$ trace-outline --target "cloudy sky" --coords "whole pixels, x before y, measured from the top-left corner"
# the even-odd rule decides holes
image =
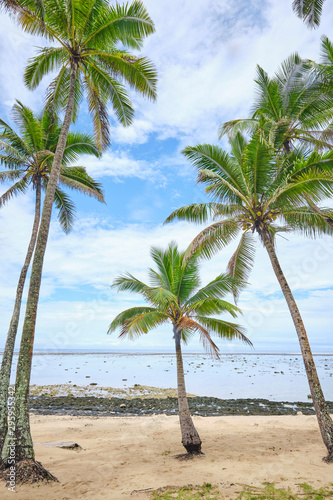
[[[146,279],[146,269],[150,264],[149,249],[151,245],[164,246],[174,239],[184,249],[200,229],[186,222],[163,226],[164,219],[177,207],[206,199],[202,189],[195,184],[195,175],[180,153],[184,146],[203,142],[218,143],[217,127],[226,120],[247,116],[253,99],[256,63],[272,74],[286,57],[295,51],[305,58],[319,60],[321,34],[332,37],[333,2],[326,2],[320,29],[311,32],[292,12],[290,0],[146,0],[145,4],[156,26],[156,33],[146,41],[142,52],[156,64],[159,78],[157,102],[151,104],[133,93],[136,117],[132,126],[124,130],[113,118],[110,110],[112,145],[101,160],[82,158],[81,164],[104,185],[106,205],[72,194],[77,210],[76,228],[67,236],[63,234],[54,215],[45,263],[36,334],[36,349],[83,349],[173,351],[171,328],[167,326],[132,343],[118,340],[117,335],[107,336],[108,326],[115,315],[124,309],[142,303],[134,296],[114,293],[109,286],[119,273],[128,271],[141,279]],[[333,315],[333,240],[327,239],[313,241],[289,235],[287,240],[280,239],[277,246],[282,266],[295,293],[315,352],[333,353],[332,333]],[[238,306],[244,311],[238,322],[245,326],[257,352],[295,352],[299,350],[293,324],[264,250],[258,244],[256,265],[251,277],[251,285],[243,294]],[[27,247],[33,219],[33,193],[14,199],[0,211],[1,264],[0,271],[0,348],[4,344],[13,305],[17,280]],[[37,112],[42,108],[44,83],[35,93],[24,88],[22,73],[27,60],[43,42],[21,32],[3,13],[0,17],[0,117],[11,123],[11,108],[17,98]],[[206,283],[224,270],[233,250],[232,246],[202,265],[202,284]],[[92,130],[88,114],[83,105],[79,120],[80,130]],[[242,344],[220,343],[221,352],[248,351]],[[199,344],[193,339],[189,351],[201,350]]]

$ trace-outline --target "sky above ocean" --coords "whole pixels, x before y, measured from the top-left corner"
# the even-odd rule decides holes
[[[181,221],[163,227],[163,221],[173,210],[186,204],[208,200],[195,181],[195,174],[180,153],[185,146],[205,142],[218,144],[217,129],[223,121],[248,116],[254,96],[255,64],[259,64],[271,75],[283,60],[295,51],[305,58],[319,60],[320,36],[325,34],[332,39],[333,2],[326,2],[320,28],[312,32],[292,13],[291,0],[272,1],[182,0],[146,0],[145,4],[156,26],[156,33],[147,39],[142,50],[156,65],[159,77],[157,102],[151,104],[134,93],[135,119],[133,125],[125,129],[116,123],[110,110],[112,144],[101,160],[82,158],[81,164],[104,185],[106,206],[71,192],[77,211],[75,229],[68,235],[63,234],[54,214],[46,256],[36,332],[36,348],[64,348],[173,351],[172,328],[168,325],[133,342],[118,340],[116,333],[109,337],[106,332],[111,321],[120,311],[143,303],[136,296],[112,291],[109,286],[118,274],[128,271],[140,279],[147,280],[146,269],[151,265],[149,250],[151,244],[164,247],[172,240],[176,241],[184,249],[201,228]],[[314,352],[332,353],[333,295],[333,238],[324,238],[316,241],[289,234],[286,239],[278,238],[277,251],[283,268],[297,299]],[[291,318],[264,249],[258,243],[256,264],[250,279],[250,285],[243,293],[238,304],[244,313],[237,321],[243,325],[257,352],[298,352],[298,344]],[[0,349],[4,344],[11,314],[19,272],[24,259],[33,220],[33,194],[29,193],[10,201],[0,212],[0,239],[2,262],[0,269]],[[26,62],[45,41],[21,32],[5,14],[0,14],[0,117],[12,124],[11,110],[16,98],[39,113],[43,103],[43,92],[51,78],[46,80],[37,91],[31,92],[25,88],[22,76]],[[231,245],[211,260],[202,264],[201,277],[204,285],[224,270],[236,245]],[[76,129],[92,131],[87,107],[83,104]],[[219,344],[222,351],[243,352],[251,349],[236,342]],[[202,350],[197,340],[193,339],[188,347],[191,352]],[[1,193],[7,186],[0,186]]]

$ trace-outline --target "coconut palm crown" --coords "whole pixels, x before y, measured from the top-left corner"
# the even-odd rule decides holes
[[[9,202],[12,197],[25,193],[30,186],[36,190],[38,184],[44,191],[46,190],[52,164],[61,129],[61,124],[58,118],[50,115],[48,111],[44,111],[40,116],[35,115],[31,109],[17,101],[13,108],[13,119],[18,128],[18,133],[5,121],[0,119],[0,163],[8,169],[0,173],[0,183],[12,182],[12,186],[7,189],[0,197],[0,207]],[[93,139],[89,134],[71,131],[68,135],[58,185],[56,189],[54,202],[58,212],[59,222],[66,233],[70,231],[74,221],[75,207],[63,188],[75,190],[104,202],[101,185],[90,176],[84,167],[70,165],[84,154],[91,154],[99,158],[100,154]]]
[[[320,214],[313,211],[307,204],[309,199],[315,204],[332,195],[333,185],[333,151],[322,154],[295,149],[288,155],[281,155],[279,150],[272,148],[256,134],[248,142],[239,132],[235,137],[230,139],[231,153],[225,151],[218,146],[204,144],[185,148],[184,155],[198,171],[198,182],[206,186],[206,192],[213,198],[213,202],[189,205],[176,210],[168,217],[167,222],[177,219],[188,220],[198,223],[211,222],[192,242],[192,251],[199,251],[208,258],[240,234],[240,242],[228,265],[229,272],[238,279],[247,280],[254,262],[255,242],[254,236],[257,235],[267,250],[272,266],[287,302],[299,340],[311,392],[323,440],[328,450],[327,461],[333,461],[333,423],[328,412],[314,363],[305,328],[300,313],[281,268],[276,253],[276,236],[280,233],[287,233],[293,231],[313,237],[323,234],[333,234],[333,228],[325,222],[325,218],[332,220],[333,210],[328,208],[321,208]],[[239,295],[239,290],[235,290],[235,297]],[[212,224],[211,217],[216,220]]]
[[[219,128],[219,138],[226,134],[233,136],[238,132],[258,133],[268,144],[273,145],[288,153],[295,147],[302,145],[314,149],[332,149],[333,129],[332,123],[333,113],[333,86],[323,85],[323,79],[320,75],[320,71],[314,71],[314,65],[310,61],[302,60],[298,54],[293,54],[284,61],[272,78],[258,64],[255,82],[255,97],[250,118],[232,120],[224,123]],[[323,40],[322,50],[323,54],[322,59],[326,61],[329,52]]]
[[[224,300],[225,295],[229,293],[238,285],[238,281],[228,274],[222,274],[200,289],[199,268],[199,254],[195,252],[190,254],[188,249],[184,252],[180,253],[174,241],[165,250],[151,247],[151,256],[158,270],[149,269],[150,286],[129,274],[125,274],[116,278],[112,286],[119,291],[135,292],[143,296],[148,303],[148,307],[135,307],[124,311],[117,315],[110,325],[108,332],[112,332],[120,328],[120,338],[126,337],[133,339],[169,321],[173,326],[177,360],[178,395],[180,423],[182,434],[182,442],[188,453],[201,452],[201,441],[192,421],[187,403],[183,367],[181,353],[181,341],[186,344],[194,334],[199,334],[201,342],[206,350],[215,357],[219,358],[219,348],[212,339],[212,335],[228,340],[239,339],[251,345],[242,328],[238,325],[220,318],[210,317],[226,312],[234,317],[240,312],[236,306]]]
[[[92,116],[96,143],[101,150],[109,145],[109,123],[107,105],[111,103],[115,115],[122,125],[127,126],[133,121],[134,111],[125,84],[149,99],[156,99],[156,71],[152,63],[146,57],[133,55],[125,48],[137,50],[142,48],[144,38],[154,32],[154,26],[142,2],[138,0],[122,5],[115,3],[111,5],[108,1],[85,0],[44,0],[44,18],[42,22],[34,11],[33,5],[29,2],[30,13],[22,10],[18,14],[18,19],[23,28],[29,33],[46,37],[57,45],[40,49],[38,54],[30,60],[25,72],[25,82],[30,89],[35,89],[47,73],[56,71],[57,75],[48,87],[45,104],[57,112],[65,109],[68,101],[71,74],[74,63],[76,70],[75,99],[73,117],[75,121],[83,94],[87,99],[89,110]]]

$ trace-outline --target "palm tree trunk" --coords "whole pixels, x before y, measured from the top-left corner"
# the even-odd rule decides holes
[[[42,214],[31,274],[25,318],[23,328],[17,371],[15,390],[15,410],[16,428],[15,433],[16,441],[15,454],[16,462],[26,459],[34,459],[34,452],[30,429],[29,414],[29,390],[35,327],[43,263],[50,226],[52,209],[56,187],[58,182],[64,150],[66,146],[67,137],[72,118],[74,106],[75,87],[77,72],[77,62],[72,59],[69,93],[65,116],[55,154],[44,201]],[[8,464],[10,438],[7,434],[2,454],[3,461]]]
[[[201,440],[198,433],[195,428],[193,423],[188,404],[186,392],[181,346],[181,330],[174,325],[174,334],[176,350],[177,366],[177,384],[178,396],[179,416],[182,438],[182,443],[188,453],[192,454],[201,453]]]
[[[300,345],[306,372],[321,434],[328,451],[328,456],[323,459],[327,462],[333,462],[333,422],[329,414],[318,376],[313,357],[304,325],[299,311],[289,286],[283,273],[278,260],[271,237],[267,233],[264,236],[264,243],[272,264],[275,273],[287,302],[297,333]]]
[[[31,237],[28,248],[24,264],[20,274],[16,292],[16,297],[12,316],[9,328],[0,371],[0,457],[8,426],[7,418],[8,416],[7,404],[8,398],[8,390],[10,381],[12,362],[19,320],[24,286],[28,270],[32,257],[36,242],[40,218],[41,194],[41,182],[39,178],[36,186],[35,213]]]

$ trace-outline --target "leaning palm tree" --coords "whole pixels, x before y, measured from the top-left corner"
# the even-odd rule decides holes
[[[35,211],[32,232],[24,264],[21,271],[17,287],[15,303],[2,359],[0,374],[0,453],[7,430],[7,403],[13,355],[19,320],[24,286],[28,270],[36,243],[40,218],[41,195],[46,189],[50,173],[53,158],[61,128],[58,118],[45,111],[39,118],[29,108],[18,102],[13,106],[13,117],[19,129],[18,133],[4,121],[0,119],[0,162],[8,169],[0,174],[0,182],[13,184],[0,197],[0,207],[8,203],[12,197],[17,196],[32,188],[35,193]],[[80,133],[69,133],[63,158],[59,180],[55,193],[54,203],[58,211],[58,215],[61,226],[66,233],[70,231],[74,218],[74,206],[70,199],[60,186],[76,190],[104,202],[103,194],[100,185],[88,175],[83,167],[68,166],[82,154],[93,154],[98,157],[99,153],[91,136]]]
[[[292,7],[297,16],[301,18],[310,28],[316,28],[319,26],[322,12],[323,5],[325,0],[293,0]]]
[[[249,344],[252,344],[244,334],[240,326],[221,319],[212,318],[211,315],[227,312],[234,317],[240,312],[237,307],[225,301],[223,297],[237,285],[237,281],[227,274],[220,275],[204,287],[199,289],[199,253],[180,252],[173,241],[165,250],[151,247],[151,256],[158,270],[149,269],[151,285],[147,285],[130,274],[125,274],[116,278],[112,286],[121,291],[135,292],[141,294],[148,303],[149,307],[136,307],[123,311],[112,322],[108,330],[109,334],[120,327],[120,338],[127,338],[133,339],[167,322],[172,322],[177,364],[177,382],[180,425],[183,445],[189,454],[201,453],[201,440],[191,418],[186,393],[181,346],[181,342],[187,343],[193,334],[198,333],[203,346],[215,357],[219,359],[219,349],[212,339],[210,334],[214,334],[221,338],[230,340],[236,338],[240,339]]]
[[[332,228],[328,226],[320,215],[312,211],[305,203],[306,194],[318,203],[333,192],[333,177],[331,171],[333,164],[333,151],[323,154],[295,150],[289,155],[282,155],[264,142],[255,134],[247,144],[244,137],[238,133],[230,142],[232,152],[228,153],[217,146],[205,144],[185,148],[184,155],[198,171],[198,181],[206,186],[206,191],[214,198],[212,203],[195,204],[183,207],[173,212],[167,220],[182,219],[200,223],[208,221],[212,215],[217,221],[211,224],[192,241],[193,251],[199,249],[208,257],[241,234],[240,242],[228,266],[229,271],[239,279],[247,280],[254,261],[254,233],[265,247],[291,314],[298,337],[313,401],[322,437],[328,451],[327,461],[333,461],[333,423],[329,414],[320,384],[303,321],[294,298],[279,263],[276,251],[276,236],[281,232],[296,231],[313,237],[323,233],[332,234]],[[332,209],[321,209],[325,216],[332,218]]]
[[[37,87],[45,75],[56,70],[58,74],[48,88],[47,97],[47,106],[54,112],[65,110],[63,123],[53,161],[45,197],[32,268],[17,371],[15,392],[16,426],[15,432],[16,444],[16,461],[28,461],[34,470],[34,452],[30,429],[28,396],[31,370],[32,352],[43,263],[49,231],[53,203],[70,124],[76,117],[81,99],[85,94],[93,120],[95,137],[99,149],[105,148],[109,143],[109,125],[107,107],[110,102],[117,119],[125,126],[129,125],[133,118],[133,110],[125,85],[154,100],[156,96],[156,72],[151,62],[144,57],[132,55],[125,47],[137,50],[142,47],[143,39],[154,31],[154,25],[141,1],[135,0],[131,4],[120,5],[116,3],[112,5],[106,0],[44,0],[44,20],[40,20],[37,15],[26,11],[18,13],[18,20],[23,28],[29,33],[43,36],[56,45],[41,49],[38,55],[30,61],[25,74],[25,83],[32,89]],[[8,432],[2,452],[2,458],[8,465],[9,447]],[[36,477],[42,477],[43,473],[38,469]]]

